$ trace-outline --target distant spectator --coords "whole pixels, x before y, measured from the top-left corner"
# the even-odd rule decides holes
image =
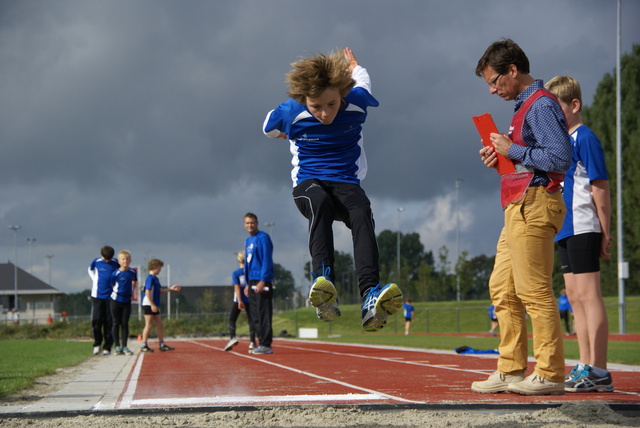
[[[493,304],[489,306],[488,311],[489,317],[491,324],[491,326],[489,332],[491,335],[495,336],[498,334],[494,331],[498,328],[499,325],[496,313],[495,312],[495,307]]]
[[[402,303],[404,309],[405,327],[405,335],[409,335],[410,326],[411,324],[414,313],[414,307],[411,303],[411,299],[406,299],[406,301]]]
[[[567,336],[573,334],[573,330],[571,328],[571,319],[573,315],[573,310],[568,297],[564,288],[558,298],[558,306],[560,317],[564,322]]]

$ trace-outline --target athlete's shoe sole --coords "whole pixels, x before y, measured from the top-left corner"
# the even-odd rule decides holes
[[[332,321],[340,317],[341,313],[338,306],[336,289],[331,281],[323,276],[317,277],[311,288],[309,296],[309,303],[316,308],[316,313],[318,318],[323,321]]]
[[[388,316],[394,314],[402,307],[403,299],[403,295],[399,287],[393,282],[382,287],[378,286],[372,288],[368,291],[362,306],[362,325],[364,330],[368,332],[373,332],[383,328],[387,321]]]

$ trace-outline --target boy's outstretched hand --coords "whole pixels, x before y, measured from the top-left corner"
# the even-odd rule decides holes
[[[344,49],[344,56],[347,61],[349,64],[348,68],[347,68],[349,72],[352,72],[354,68],[358,65],[358,62],[353,52],[350,48],[346,47]]]

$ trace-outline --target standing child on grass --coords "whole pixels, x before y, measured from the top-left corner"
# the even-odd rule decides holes
[[[365,331],[376,331],[386,324],[388,316],[398,311],[403,301],[402,293],[396,284],[380,285],[379,280],[379,256],[370,201],[360,185],[368,169],[363,146],[362,125],[366,119],[368,106],[377,107],[379,103],[371,94],[371,84],[367,71],[359,65],[351,49],[345,48],[342,52],[302,59],[292,64],[293,69],[286,76],[290,98],[268,113],[262,129],[268,137],[288,139],[294,168],[292,172],[294,201],[299,211],[309,222],[309,248],[316,277],[310,291],[309,301],[316,309],[318,319],[331,322],[340,316],[335,288],[333,222],[342,221],[351,230],[354,250],[354,258],[362,304],[362,325]]]
[[[113,322],[113,327],[112,334],[114,342],[116,355],[133,355],[133,352],[127,347],[129,334],[129,322],[131,311],[131,302],[133,293],[137,285],[138,280],[136,271],[130,268],[131,258],[130,252],[126,250],[121,250],[117,256],[120,268],[112,273],[111,280],[112,278],[111,311]],[[122,337],[122,343],[120,340],[120,332]]]
[[[563,195],[567,208],[567,214],[562,228],[556,236],[561,267],[569,300],[573,309],[574,324],[579,346],[579,362],[565,379],[565,392],[609,392],[614,390],[611,374],[607,371],[608,319],[601,293],[599,258],[609,259],[613,239],[610,234],[610,193],[604,151],[596,135],[582,123],[581,112],[582,103],[580,84],[570,76],[556,76],[546,84],[546,88],[557,97],[567,120],[573,147],[572,164],[565,178]]]
[[[165,294],[171,291],[175,291],[179,292],[181,288],[178,284],[163,289],[157,276],[161,271],[164,264],[161,260],[155,258],[148,261],[148,275],[145,282],[145,292],[142,304],[145,318],[145,326],[143,332],[143,343],[141,348],[141,352],[154,352],[147,343],[152,326],[155,322],[159,344],[160,351],[171,351],[175,349],[169,346],[164,343],[163,326],[160,311],[160,300],[161,294]]]

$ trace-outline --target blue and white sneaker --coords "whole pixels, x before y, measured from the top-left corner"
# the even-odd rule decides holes
[[[332,321],[340,317],[341,313],[338,306],[337,293],[333,283],[327,278],[323,276],[318,276],[314,282],[311,288],[309,296],[309,303],[316,308],[317,317],[323,321]]]
[[[569,374],[568,373],[565,377],[565,382],[573,380],[574,378],[581,370],[579,369],[580,365],[578,364],[576,364],[572,369]]]
[[[251,354],[271,354],[274,352],[273,351],[272,347],[260,346],[257,347],[251,351]]]
[[[366,292],[362,306],[362,325],[365,331],[369,332],[373,332],[383,328],[387,321],[388,316],[394,314],[402,307],[403,299],[403,295],[399,287],[394,283],[389,283],[382,287],[379,285],[371,288]]]
[[[609,372],[603,377],[599,377],[591,371],[591,367],[587,365],[584,369],[579,372],[572,380],[565,382],[565,391],[570,392],[610,392],[614,391],[614,388],[611,376]]]

